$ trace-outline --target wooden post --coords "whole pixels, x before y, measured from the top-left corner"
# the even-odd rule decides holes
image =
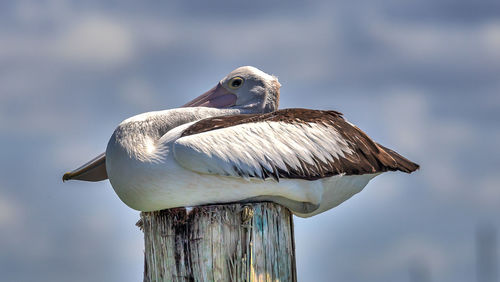
[[[145,252],[144,281],[296,281],[295,250],[293,232],[293,217],[289,210],[277,204],[262,203],[215,205],[196,207],[188,213],[183,207],[155,212],[143,212],[138,225],[143,229],[145,238]]]

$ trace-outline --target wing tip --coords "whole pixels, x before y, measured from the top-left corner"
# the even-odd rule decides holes
[[[108,178],[106,167],[106,157],[104,152],[98,156],[80,167],[72,171],[63,174],[62,178],[63,183],[69,180],[77,180],[95,182],[104,180]]]
[[[62,177],[62,179],[63,183],[69,180],[71,180],[72,176],[71,177],[71,172],[66,172]]]
[[[398,170],[410,174],[420,169],[420,165],[416,163],[410,161],[406,159],[404,160],[407,161],[403,164],[398,161]]]
[[[411,161],[394,151],[390,149],[379,144],[377,144],[380,148],[388,154],[395,162],[394,169],[397,170],[407,173],[411,173],[416,171],[420,169],[420,165]]]

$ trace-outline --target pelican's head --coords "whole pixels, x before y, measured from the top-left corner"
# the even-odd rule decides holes
[[[236,69],[223,78],[217,85],[205,93],[183,106],[186,107],[203,107],[226,108],[233,108],[242,109],[250,113],[265,113],[274,111],[278,109],[280,84],[277,78],[251,66],[244,66]]]

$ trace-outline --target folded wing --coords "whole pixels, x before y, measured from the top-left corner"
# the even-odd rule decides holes
[[[409,173],[418,169],[418,165],[410,161],[393,151],[375,143],[362,131],[345,120],[340,112],[300,109],[287,109],[265,114],[225,116],[205,119],[194,124],[184,131],[181,138],[176,141],[173,148],[175,158],[181,166],[200,173],[249,178],[253,177],[265,179],[295,178],[309,180],[314,180],[339,174],[356,175],[398,170]]]

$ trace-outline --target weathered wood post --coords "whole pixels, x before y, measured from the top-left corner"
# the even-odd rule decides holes
[[[141,219],[138,224],[143,229],[145,238],[145,258],[144,281],[296,281],[295,250],[293,232],[293,217],[289,210],[277,204],[265,203],[213,205],[197,207],[188,212],[183,208],[141,213]]]

